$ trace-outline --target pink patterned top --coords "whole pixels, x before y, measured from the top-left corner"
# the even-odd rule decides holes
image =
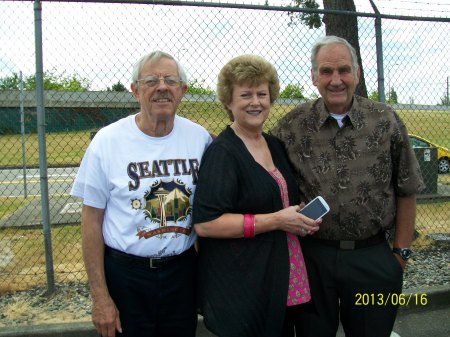
[[[304,260],[299,241],[297,236],[288,232],[287,236],[289,252],[290,266],[289,288],[288,289],[287,306],[292,306],[308,302],[311,298],[307,273]],[[289,207],[289,200],[286,182],[283,176],[279,170],[277,169],[269,173],[275,180],[280,188],[280,192],[284,208]]]

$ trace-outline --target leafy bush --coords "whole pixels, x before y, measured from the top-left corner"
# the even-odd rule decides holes
[[[304,89],[303,86],[301,86],[297,84],[288,84],[281,92],[279,97],[282,98],[301,99],[306,99],[306,98],[303,93]]]
[[[65,72],[58,74],[53,71],[45,71],[43,75],[43,82],[44,90],[76,91],[88,91],[91,83],[87,78],[81,78],[78,74],[65,75]],[[20,80],[18,73],[14,73],[10,76],[0,78],[0,90],[19,90]],[[24,90],[36,90],[36,75],[25,76],[23,80]]]
[[[203,86],[204,84],[204,80],[200,80],[194,79],[188,82],[188,89],[187,93],[190,94],[198,94],[211,95],[215,94],[214,90],[213,90],[208,87],[204,88]]]

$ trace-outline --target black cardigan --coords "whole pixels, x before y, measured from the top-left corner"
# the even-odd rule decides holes
[[[200,238],[198,287],[200,311],[203,315],[205,326],[220,337],[254,337],[259,336],[275,337],[281,334],[286,306],[289,277],[289,259],[286,233],[282,231],[273,231],[257,235],[251,239],[222,239]],[[283,208],[278,185],[269,173],[255,161],[241,140],[229,126],[214,141],[204,154],[200,168],[198,184],[195,193],[193,209],[193,223],[201,223],[215,219],[225,213],[250,214],[258,214],[275,212]],[[288,187],[290,204],[294,205],[299,203],[298,188],[285,155],[284,149],[279,141],[271,135],[263,134],[268,144],[275,165],[283,175]]]

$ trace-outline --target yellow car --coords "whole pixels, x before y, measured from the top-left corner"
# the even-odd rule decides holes
[[[412,147],[433,147],[437,148],[438,168],[439,173],[449,173],[450,154],[450,150],[442,146],[436,144],[424,138],[414,134],[409,134],[410,144],[411,142]]]

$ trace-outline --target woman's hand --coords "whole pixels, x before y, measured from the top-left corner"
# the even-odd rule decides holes
[[[299,210],[305,206],[304,201],[300,205],[296,206],[291,206],[279,211],[280,223],[279,229],[288,232],[290,232],[296,235],[303,236],[309,235],[314,233],[319,230],[322,219],[314,220],[303,215],[299,213]]]

